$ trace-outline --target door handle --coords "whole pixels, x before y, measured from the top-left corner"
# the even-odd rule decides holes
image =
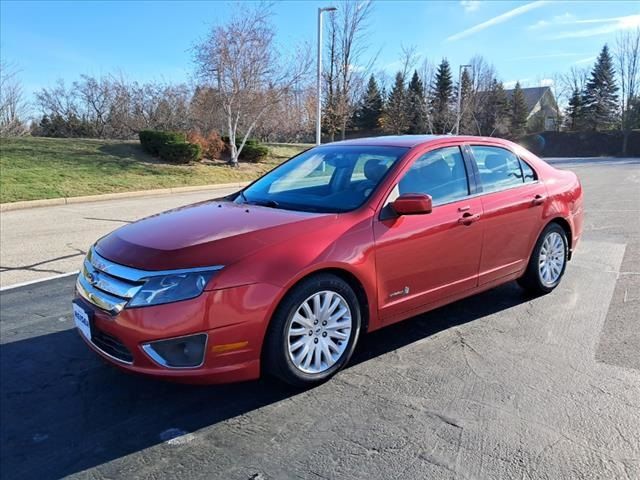
[[[534,205],[532,206],[538,206],[544,204],[546,197],[542,195],[538,194],[534,197],[532,204]]]
[[[458,208],[458,211],[461,212],[465,212],[470,210],[470,206],[462,206]]]
[[[460,224],[467,225],[467,226],[472,224],[480,219],[480,214],[473,214],[469,212],[465,212],[463,216],[458,219],[458,223]]]

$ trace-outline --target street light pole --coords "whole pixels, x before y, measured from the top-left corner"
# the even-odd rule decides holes
[[[459,80],[457,100],[457,105],[456,128],[456,135],[459,135],[459,131],[461,118],[461,101],[462,79],[462,74],[464,69],[472,66],[465,63],[465,65],[459,65]]]
[[[322,60],[322,13],[326,11],[334,11],[338,9],[335,7],[326,7],[324,8],[318,8],[318,33],[317,56],[317,88],[316,86],[317,94],[317,107],[316,130],[316,145],[321,145],[321,111],[322,105],[321,90]]]

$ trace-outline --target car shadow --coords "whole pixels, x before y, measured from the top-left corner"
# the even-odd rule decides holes
[[[172,384],[126,374],[105,364],[86,348],[74,328],[4,344],[0,350],[1,398],[0,441],[2,445],[1,478],[58,478],[82,471],[142,450],[165,441],[175,431],[192,432],[296,395],[300,391],[270,379],[231,385],[200,387]],[[453,327],[483,318],[529,300],[515,284],[508,284],[492,290],[364,336],[348,368]]]

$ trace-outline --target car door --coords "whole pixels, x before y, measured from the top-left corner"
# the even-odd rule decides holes
[[[526,266],[542,221],[543,205],[546,199],[546,189],[543,183],[539,182],[535,171],[512,151],[504,147],[485,145],[470,145],[470,150],[476,168],[481,190],[484,236],[479,278],[479,284],[483,285],[495,281],[523,270]]]
[[[468,172],[469,166],[466,162],[459,146],[451,146],[429,151],[419,156],[400,177],[387,199],[379,217],[374,223],[379,312],[383,322],[390,323],[427,309],[428,305],[476,287],[482,240],[481,223],[482,210],[480,198],[472,198]],[[394,215],[390,205],[400,194],[423,193],[432,196],[433,207],[431,213],[418,215],[400,216]]]

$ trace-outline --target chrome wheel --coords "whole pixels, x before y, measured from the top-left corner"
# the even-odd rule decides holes
[[[551,231],[545,238],[539,253],[538,266],[540,279],[543,284],[548,287],[554,285],[559,279],[562,274],[566,258],[566,247],[563,239],[559,233]]]
[[[326,290],[315,293],[309,297],[299,306],[289,324],[287,333],[289,358],[297,369],[305,373],[314,374],[324,372],[333,366],[342,356],[346,350],[350,339],[353,325],[351,311],[347,302],[341,295],[333,291]]]

